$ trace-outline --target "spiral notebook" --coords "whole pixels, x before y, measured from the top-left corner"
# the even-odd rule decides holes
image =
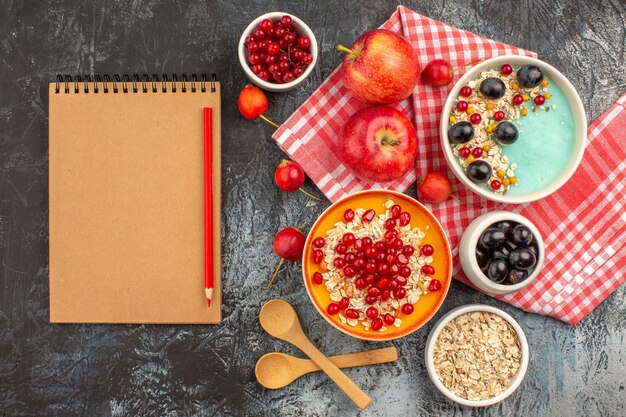
[[[57,323],[215,323],[221,320],[220,251],[220,85],[213,76],[210,80],[205,76],[126,76],[60,77],[49,86],[49,250],[50,272],[50,321]],[[214,288],[212,305],[208,309],[204,288],[204,137],[203,110],[206,106],[213,110],[213,257]]]

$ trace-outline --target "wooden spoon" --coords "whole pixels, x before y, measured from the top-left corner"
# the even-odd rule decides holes
[[[325,372],[344,392],[359,408],[364,409],[368,407],[372,400],[349,378],[332,362],[313,345],[304,333],[300,324],[297,314],[291,305],[287,301],[275,299],[268,302],[262,307],[259,317],[261,326],[271,335],[279,339],[286,341],[299,348]]]
[[[264,355],[257,361],[255,372],[258,382],[265,387],[269,389],[277,389],[285,387],[301,376],[315,371],[319,371],[320,367],[315,364],[312,360],[296,358],[290,355],[278,352],[272,352]],[[337,356],[328,357],[337,367],[342,368],[371,365],[396,361],[398,357],[397,350],[394,346],[386,348]]]

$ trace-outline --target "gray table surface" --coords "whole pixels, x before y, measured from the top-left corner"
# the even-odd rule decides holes
[[[518,320],[527,335],[532,353],[528,373],[520,389],[505,402],[486,409],[465,408],[445,400],[427,379],[422,350],[433,322],[408,337],[392,343],[373,344],[355,340],[334,330],[313,310],[301,282],[299,264],[284,268],[270,292],[263,287],[276,263],[271,244],[275,231],[292,224],[307,230],[327,204],[315,202],[298,193],[283,193],[273,185],[273,170],[283,155],[271,138],[271,126],[243,120],[236,108],[237,93],[246,82],[235,53],[240,32],[254,17],[271,10],[289,11],[303,18],[315,31],[321,50],[319,64],[303,86],[287,94],[270,94],[270,116],[279,121],[288,117],[341,61],[333,46],[338,42],[350,44],[363,31],[379,26],[397,7],[394,1],[317,1],[159,1],[155,0],[74,2],[66,0],[31,2],[1,0],[0,5],[0,416],[226,416],[299,415],[427,416],[431,415],[618,416],[626,415],[625,288],[621,287],[576,327],[549,318],[527,314],[455,282],[438,316],[462,304],[478,302],[498,306]],[[217,71],[223,84],[223,322],[218,326],[54,325],[48,324],[47,124],[47,83],[58,73],[188,73]],[[625,3],[621,0],[554,2],[544,0],[467,2],[407,0],[406,5],[426,15],[491,38],[537,51],[541,58],[562,70],[578,89],[591,121],[603,113],[625,90]],[[276,350],[298,355],[295,349],[266,335],[257,322],[259,306],[277,296],[294,303],[309,336],[328,355],[394,345],[400,351],[397,363],[346,371],[375,401],[362,413],[322,374],[305,376],[284,390],[268,391],[255,382],[253,371],[258,356]]]

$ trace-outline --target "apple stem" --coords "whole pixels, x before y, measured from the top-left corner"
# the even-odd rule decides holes
[[[357,58],[358,57],[358,53],[355,51],[340,44],[339,43],[336,47],[337,50],[341,52],[344,52],[350,54],[353,58]]]
[[[485,59],[479,59],[465,64],[452,69],[451,72],[452,73],[453,73],[465,67],[482,62]]]
[[[274,271],[274,272],[268,284],[267,288],[269,289],[271,286],[276,276],[279,271],[285,260],[286,259],[282,258]]]
[[[280,126],[280,125],[272,121],[265,116],[263,115],[259,115],[258,117],[277,128],[281,127]]]
[[[309,197],[315,200],[320,201],[324,201],[324,200],[309,193],[301,188],[298,189],[298,190]]]

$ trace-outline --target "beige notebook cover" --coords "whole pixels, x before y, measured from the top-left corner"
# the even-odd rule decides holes
[[[57,323],[217,323],[221,320],[220,193],[220,85],[216,82],[195,82],[193,93],[191,81],[175,83],[176,92],[171,91],[173,82],[121,83],[62,82],[49,85],[49,251],[50,273],[50,321]],[[213,130],[214,294],[211,309],[207,307],[204,286],[203,107],[213,107]]]

